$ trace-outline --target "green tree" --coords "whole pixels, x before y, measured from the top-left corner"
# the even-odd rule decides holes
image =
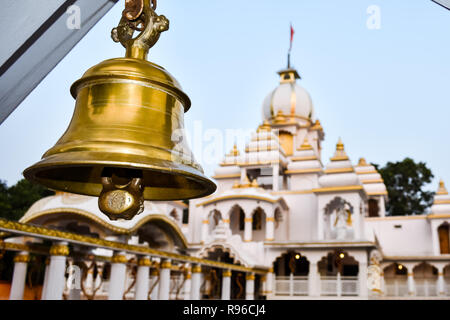
[[[403,161],[395,162],[388,162],[385,166],[380,168],[374,164],[381,175],[387,188],[389,201],[386,206],[387,215],[417,215],[424,214],[428,208],[432,205],[434,192],[424,191],[424,186],[430,182],[434,176],[431,171],[424,162],[415,163],[412,159],[407,157]]]
[[[1,216],[5,213],[11,210],[11,208],[10,204],[8,200],[8,188],[5,182],[1,180],[0,181],[0,214]]]
[[[39,185],[30,183],[28,180],[22,179],[15,184],[15,185],[8,188],[4,181],[0,181],[0,217],[16,221],[20,219],[33,203],[44,197],[54,194],[55,193]]]

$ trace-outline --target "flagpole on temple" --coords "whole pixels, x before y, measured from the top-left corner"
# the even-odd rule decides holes
[[[294,34],[294,30],[292,26],[292,22],[290,25],[290,46],[288,52],[288,61],[287,68],[290,69],[290,55],[292,48],[293,38]]]

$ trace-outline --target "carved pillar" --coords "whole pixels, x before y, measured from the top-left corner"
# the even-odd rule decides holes
[[[381,279],[381,293],[379,293],[383,296],[386,296],[385,285],[384,271],[381,271],[380,275]]]
[[[228,230],[230,227],[230,220],[229,218],[226,218],[222,219],[222,220]]]
[[[203,221],[202,219],[201,242],[201,243],[205,243],[206,240],[208,236],[209,226],[209,221],[208,219],[204,219]]]
[[[260,280],[260,289],[261,295],[266,296],[267,288],[267,274],[263,274],[265,275],[261,275]]]
[[[14,270],[9,299],[12,300],[23,300],[26,278],[28,262],[30,261],[30,256],[29,258],[28,252],[19,252],[14,258]]]
[[[244,241],[246,242],[250,242],[252,239],[252,223],[253,219],[251,217],[249,218],[246,217],[244,220],[245,223],[244,228]]]
[[[385,210],[386,212],[385,206],[385,202],[383,197],[379,197],[378,199],[379,209],[379,216],[383,216],[384,218],[385,214]]]
[[[191,272],[189,267],[184,273],[185,281],[184,280],[183,291],[183,298],[184,300],[188,300],[190,299],[191,283],[191,279],[192,277]]]
[[[444,272],[444,266],[438,265],[437,267],[438,271],[437,288],[438,297],[439,296],[445,296],[445,286],[444,275],[443,270]]]
[[[324,211],[323,209],[319,209],[317,216],[317,239],[320,240],[324,240]]]
[[[266,276],[266,289],[265,294],[269,297],[273,295],[273,291],[274,275],[274,271],[272,267],[271,267],[268,272]]]
[[[149,284],[149,271],[151,263],[150,259],[148,256],[144,256],[139,258],[138,262],[138,266],[136,278],[136,287],[135,300],[147,300],[148,298]]]
[[[361,239],[361,227],[363,222],[362,213],[358,208],[359,208],[359,205],[355,205],[355,208],[353,213],[351,216],[352,219],[354,219],[353,226],[354,236],[353,234],[353,239]],[[348,236],[348,233],[349,232],[348,228],[346,232]]]
[[[308,295],[312,297],[316,297],[320,296],[320,276],[318,270],[318,264],[317,266],[318,260],[316,259],[313,260],[309,258],[308,259],[310,262],[308,280],[308,286],[309,284],[308,292],[309,290]]]
[[[170,286],[170,279],[171,265],[171,261],[169,260],[163,260],[161,263],[160,274],[159,295],[159,300],[169,300]]]
[[[209,296],[209,295],[211,288],[211,273],[205,273],[207,274],[203,274],[203,281],[200,281],[204,283],[204,287],[203,292],[201,292],[201,296],[202,294],[202,293],[207,295]]]
[[[358,276],[359,282],[359,296],[363,298],[367,298],[368,296],[368,289],[367,285],[368,273],[367,263],[368,262],[364,261],[363,262],[359,262],[359,272]]]
[[[274,239],[274,217],[267,217],[266,220],[266,231],[265,240],[268,241],[273,241]]]
[[[192,270],[191,292],[190,300],[200,300],[200,296],[201,278],[201,274],[202,270],[200,265],[194,265],[193,269]]]
[[[159,298],[159,275],[158,264],[156,264],[154,269],[153,267],[150,272],[150,276],[151,288],[153,288],[150,295],[150,299],[153,300],[158,300]]]
[[[93,293],[95,289],[94,269],[94,267],[95,263],[93,259],[92,261],[87,262],[89,263],[86,276],[84,283],[83,283],[88,292],[92,292]]]
[[[115,252],[112,258],[111,262],[111,270],[109,282],[109,295],[108,300],[122,300],[125,289],[126,271],[126,267],[127,259],[124,252]]]
[[[273,167],[273,191],[279,191],[279,166],[278,164],[274,164]]]
[[[61,300],[64,289],[65,283],[66,259],[69,253],[69,249],[66,242],[60,242],[53,245],[50,250],[50,254],[51,256],[49,266],[48,279],[45,292],[45,296],[41,299],[46,300]]]
[[[339,270],[337,273],[337,296],[341,296],[342,292],[342,287],[341,274]]]
[[[230,270],[223,270],[222,275],[222,286],[221,299],[224,300],[230,300],[231,296],[231,274],[232,274]]]
[[[411,269],[412,271],[412,266],[410,270],[410,268],[408,268],[407,280],[408,288],[408,294],[411,296],[415,295],[415,285],[413,273],[414,272],[410,272]]]
[[[44,300],[44,298],[46,294],[46,290],[48,281],[49,273],[49,265],[50,259],[47,257],[45,261],[46,267],[45,266],[45,271],[43,285],[41,293],[41,300]]]
[[[246,168],[242,167],[241,166],[241,171],[240,184],[244,184],[247,179],[248,179],[247,177]]]
[[[246,300],[254,300],[254,287],[255,275],[251,273],[246,275]]]

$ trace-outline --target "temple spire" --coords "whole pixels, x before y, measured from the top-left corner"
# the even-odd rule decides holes
[[[435,193],[438,195],[448,195],[448,192],[446,188],[443,180],[441,179],[440,179],[438,191]]]

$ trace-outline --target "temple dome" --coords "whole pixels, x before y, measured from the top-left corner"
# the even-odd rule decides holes
[[[308,92],[295,81],[300,78],[300,77],[295,69],[285,69],[278,72],[280,76],[280,84],[264,99],[263,106],[263,120],[272,120],[280,112],[285,116],[296,116],[303,119],[312,120],[314,113],[312,100]]]

